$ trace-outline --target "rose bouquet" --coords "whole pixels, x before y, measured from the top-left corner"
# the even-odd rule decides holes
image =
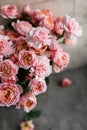
[[[57,73],[61,71],[65,68],[66,68],[69,62],[69,54],[63,50],[63,49],[60,45],[60,40],[62,40],[62,43],[69,45],[75,45],[77,42],[77,38],[81,36],[82,34],[82,30],[80,26],[76,20],[66,15],[67,16],[60,16],[56,18],[52,13],[51,11],[46,9],[40,10],[38,9],[34,10],[30,5],[26,5],[19,9],[14,5],[5,5],[0,8],[0,14],[1,14],[3,18],[7,20],[6,25],[0,25],[0,106],[5,106],[9,107],[13,105],[15,105],[17,109],[23,108],[26,112],[30,112],[33,108],[35,108],[37,104],[37,100],[36,96],[45,92],[46,92],[47,88],[47,83],[48,77],[52,72],[53,71]],[[31,120],[28,124],[30,123],[32,127],[28,130],[32,130],[35,128],[34,127]],[[22,128],[25,126],[23,122],[21,126]]]

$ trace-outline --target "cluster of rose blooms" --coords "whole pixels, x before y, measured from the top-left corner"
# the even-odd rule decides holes
[[[69,61],[69,54],[65,52],[64,51],[58,43],[58,41],[62,36],[63,38],[63,42],[66,44],[72,44],[76,43],[78,37],[82,36],[82,31],[80,26],[76,20],[75,22],[75,19],[68,17],[70,16],[59,17],[55,18],[50,10],[45,10],[47,9],[40,10],[38,9],[34,10],[30,5],[26,5],[20,9],[19,9],[14,5],[5,5],[0,8],[0,14],[1,14],[3,18],[5,18],[10,25],[5,27],[2,24],[0,27],[0,83],[0,106],[5,106],[10,107],[8,106],[16,105],[16,108],[23,108],[27,113],[35,107],[37,103],[36,96],[43,93],[47,90],[47,86],[45,80],[52,72],[52,70],[55,72],[59,72],[63,70],[68,65]],[[29,90],[28,92],[24,92],[22,86],[23,85],[18,84],[19,79],[18,76],[20,72],[19,69],[23,70],[27,70],[29,74],[23,75],[22,75],[25,79],[25,80],[29,81],[28,88],[29,86]]]

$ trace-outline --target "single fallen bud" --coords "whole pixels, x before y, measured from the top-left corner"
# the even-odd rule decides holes
[[[27,121],[23,122],[20,124],[21,130],[34,130],[34,125],[32,120]]]
[[[71,85],[72,83],[72,81],[68,78],[63,78],[60,83],[61,86],[63,87],[67,87]]]

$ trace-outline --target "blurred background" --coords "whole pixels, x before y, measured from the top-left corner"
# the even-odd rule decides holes
[[[5,4],[15,4],[19,6],[26,4],[31,4],[34,8],[38,8],[43,9],[43,8],[50,9],[52,10],[55,16],[68,15],[77,19],[77,21],[81,24],[83,32],[83,36],[79,39],[77,46],[73,47],[70,47],[63,45],[63,47],[70,55],[70,63],[66,70],[65,71],[58,74],[52,74],[50,77],[50,83],[48,87],[48,91],[45,94],[38,96],[38,104],[36,109],[40,109],[43,111],[41,117],[38,119],[34,120],[36,126],[35,130],[87,130],[87,81],[86,76],[87,78],[87,1],[85,0],[3,0],[1,1],[0,2],[0,6],[1,6]],[[0,108],[0,130],[18,130],[17,127],[21,120],[22,120],[24,114],[25,114],[21,109],[21,111],[16,110],[13,108]],[[72,84],[70,87],[64,88],[60,87],[58,83],[63,77],[67,77],[72,80]],[[4,24],[5,22],[0,16],[0,24]]]

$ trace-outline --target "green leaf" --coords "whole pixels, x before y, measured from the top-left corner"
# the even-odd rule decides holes
[[[23,90],[23,93],[25,93],[29,92],[30,89],[28,85],[29,85],[29,80],[25,80],[27,79],[25,78],[28,73],[29,75],[29,70],[30,69],[26,70],[22,68],[19,68],[18,74],[17,75],[18,79],[17,83],[22,86]]]
[[[28,73],[29,75],[29,69],[26,70],[22,68],[19,68],[18,74],[17,75],[18,79],[22,81],[25,80],[25,77]]]
[[[23,93],[28,93],[30,90],[29,86],[25,87],[23,87]]]
[[[34,110],[30,112],[25,116],[24,120],[27,121],[31,119],[32,118],[36,118],[40,117],[40,116],[42,112],[39,110],[35,110],[34,112]]]
[[[50,61],[50,65],[52,66],[53,62],[54,61]]]
[[[46,84],[49,85],[49,77],[46,77],[45,80]]]
[[[17,84],[21,85],[23,89],[23,93],[26,93],[30,91],[30,87],[28,86],[29,82],[29,80],[25,80],[21,81],[17,81]]]

